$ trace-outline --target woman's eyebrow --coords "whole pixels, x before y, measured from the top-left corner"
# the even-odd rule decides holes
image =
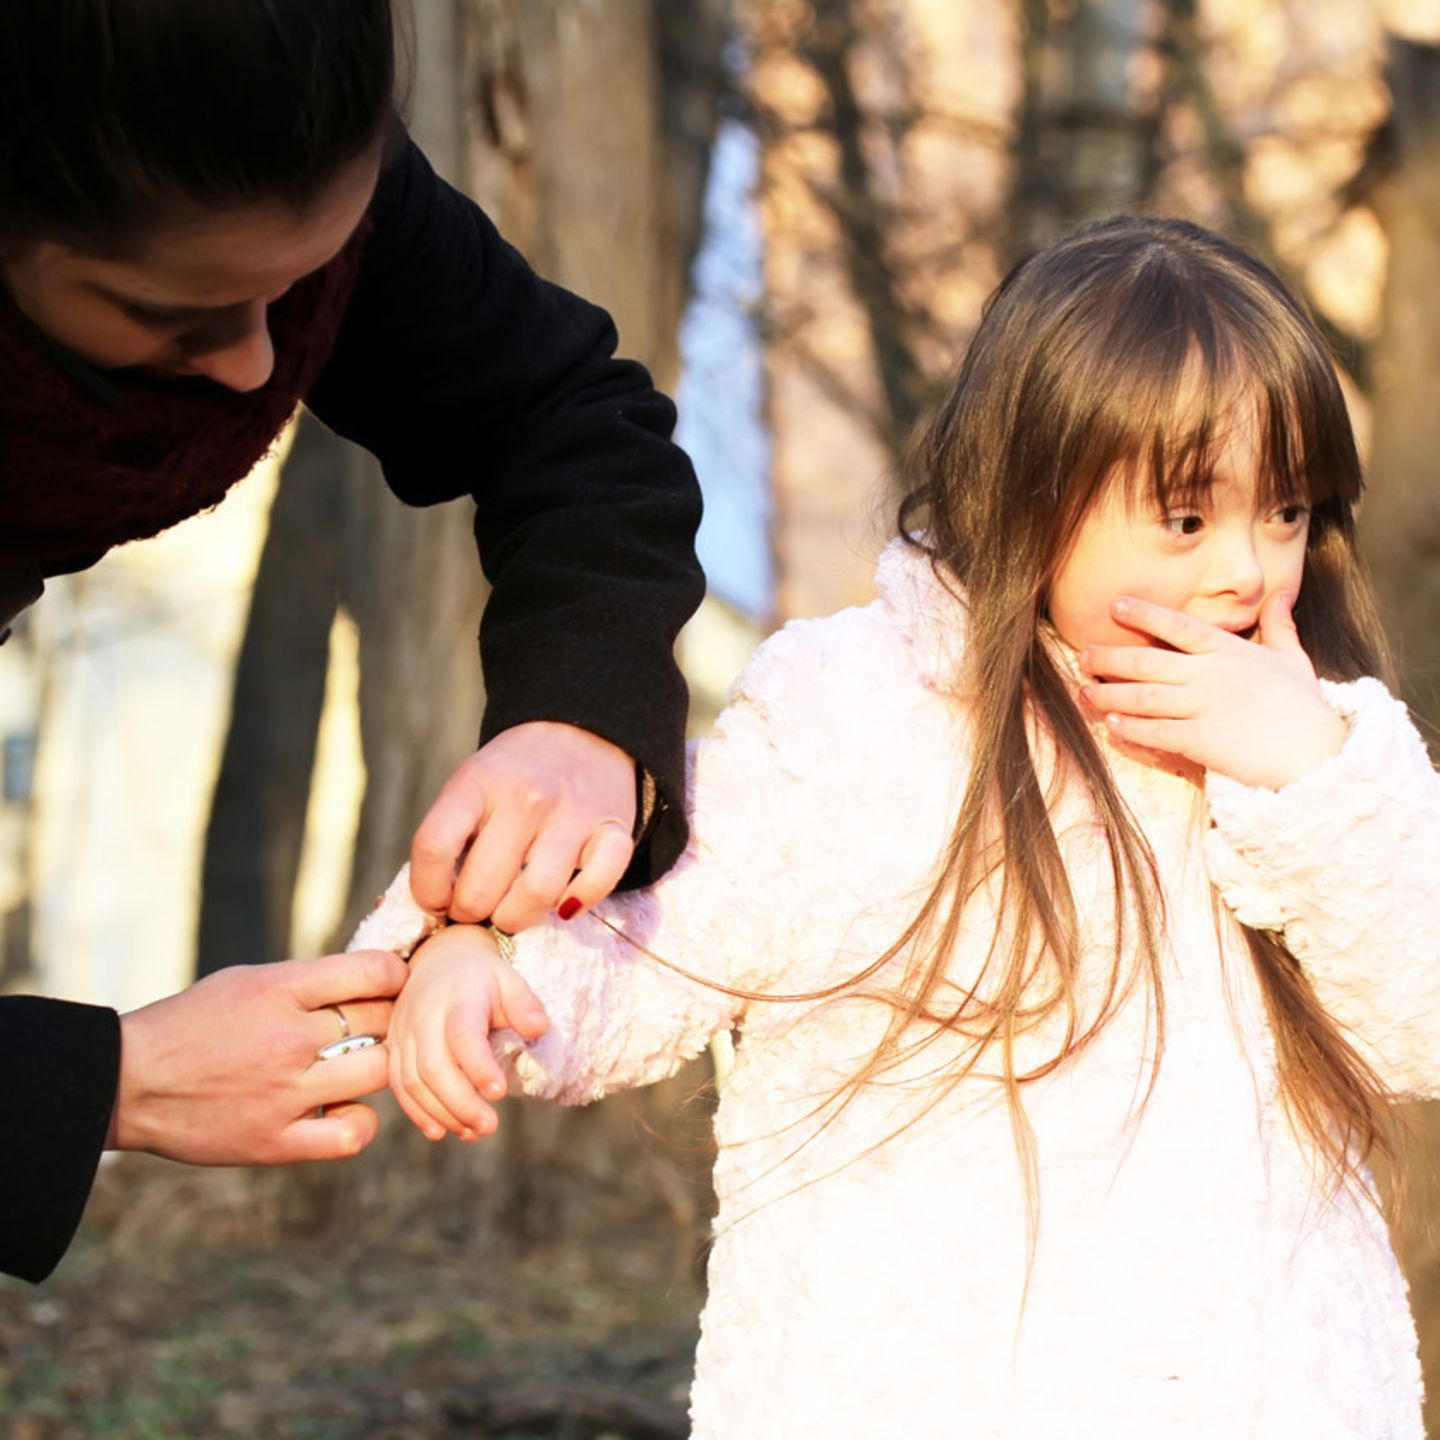
[[[165,319],[187,319],[205,316],[230,307],[223,306],[181,305],[166,304],[126,295],[117,292],[111,296],[127,308],[143,311],[148,314]]]
[[[186,319],[200,317],[231,308],[231,306],[164,302],[132,294],[103,283],[95,283],[92,288],[108,301],[127,309],[138,310],[163,319]]]

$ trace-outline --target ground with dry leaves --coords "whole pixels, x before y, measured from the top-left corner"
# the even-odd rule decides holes
[[[281,1437],[285,1440],[415,1440],[454,1436],[665,1440],[686,1435],[685,1409],[701,1294],[694,1240],[661,1217],[614,1207],[562,1243],[525,1244],[473,1237],[368,1240],[274,1238],[260,1245],[240,1224],[126,1226],[117,1217],[137,1211],[139,1197],[180,1219],[211,1205],[224,1181],[141,1158],[105,1175],[81,1239],[55,1277],[39,1288],[0,1279],[0,1440],[56,1440],[60,1437]]]

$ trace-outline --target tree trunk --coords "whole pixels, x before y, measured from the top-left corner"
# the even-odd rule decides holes
[[[282,472],[257,573],[252,602],[236,672],[234,699],[205,841],[196,961],[199,976],[231,965],[279,960],[288,954],[293,900],[326,678],[329,637],[338,599],[345,494],[342,443],[310,416],[302,417]]]
[[[1388,172],[1373,196],[1390,244],[1382,327],[1373,362],[1374,437],[1369,488],[1361,513],[1361,537],[1378,593],[1387,631],[1394,642],[1406,698],[1434,735],[1440,723],[1440,494],[1435,482],[1435,456],[1440,453],[1440,294],[1433,279],[1440,264],[1440,48],[1395,40],[1391,57],[1392,116],[1376,143],[1376,162]],[[1440,1434],[1440,1244],[1432,1219],[1440,1205],[1440,1103],[1406,1106],[1408,1133],[1401,1158],[1403,1206],[1394,1237],[1410,1284],[1425,1379],[1427,1434]]]
[[[1362,511],[1362,538],[1390,635],[1395,638],[1407,699],[1432,726],[1440,725],[1440,512],[1440,489],[1435,482],[1435,457],[1440,451],[1440,414],[1434,400],[1440,389],[1440,294],[1434,279],[1440,260],[1440,48],[1394,41],[1391,88],[1396,104],[1382,143],[1391,153],[1391,172],[1374,196],[1389,242],[1389,263],[1381,335],[1376,346],[1373,377],[1374,439],[1369,492]]]
[[[1025,0],[1021,48],[1022,89],[1018,111],[1006,258],[1011,263],[1084,220],[1141,207],[1148,198],[1157,170],[1157,115],[1138,104],[1133,78],[1137,57],[1146,46],[1145,7],[1140,0],[1082,0],[1062,17],[1044,0]]]

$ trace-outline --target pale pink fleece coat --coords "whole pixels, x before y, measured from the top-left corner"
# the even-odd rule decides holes
[[[1414,1095],[1440,1091],[1440,785],[1403,707],[1374,679],[1325,688],[1351,729],[1342,753],[1279,793],[1211,777],[1204,790],[1134,754],[1110,753],[1113,772],[1153,846],[1164,886],[1165,1052],[1144,1106],[1154,1028],[1141,988],[1091,1047],[1025,1091],[1040,1173],[1038,1239],[1027,1290],[1027,1204],[1010,1123],[993,1082],[980,1077],[877,1149],[919,1107],[942,1046],[916,1058],[908,1085],[872,1086],[828,1128],[817,1128],[811,1110],[871,1050],[886,1016],[874,1002],[749,1002],[676,976],[587,916],[521,934],[516,963],[547,1007],[553,1028],[535,1045],[508,1044],[514,1079],[527,1092],[575,1104],[668,1075],[721,1031],[738,1030],[737,1065],[723,1087],[716,1120],[718,1217],[691,1405],[696,1437],[1136,1439],[1420,1440],[1420,1376],[1405,1288],[1380,1217],[1362,1193],[1327,1196],[1287,1121],[1277,1091],[1274,1046],[1249,956],[1232,917],[1282,931],[1325,1003],[1392,1085]],[[600,913],[640,944],[706,978],[736,988],[794,995],[852,974],[897,938],[930,885],[966,775],[964,712],[954,684],[963,632],[960,606],[920,557],[897,542],[881,559],[877,603],[784,628],[757,653],[714,731],[691,755],[692,845],[654,889],[609,900]],[[1097,984],[1114,940],[1107,863],[1086,804],[1072,793],[1053,812],[1085,921]],[[354,943],[407,947],[423,924],[402,876]],[[960,987],[975,977],[996,923],[990,894],[971,903],[950,972]],[[1032,1038],[1017,1063],[1049,1053],[1054,1032]]]

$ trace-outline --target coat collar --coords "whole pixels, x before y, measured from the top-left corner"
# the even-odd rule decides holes
[[[959,586],[922,547],[924,535],[917,535],[913,541],[900,536],[889,543],[878,560],[875,580],[881,602],[908,643],[921,681],[929,688],[953,695],[961,691],[966,632],[965,600]]]
[[[912,648],[919,676],[928,687],[950,694],[962,691],[962,671],[967,635],[966,599],[959,582],[923,549],[924,535],[916,534],[914,544],[901,537],[890,542],[879,558],[875,579],[881,601]],[[1041,634],[1046,651],[1075,690],[1084,682],[1075,650],[1045,621],[1041,622]]]

